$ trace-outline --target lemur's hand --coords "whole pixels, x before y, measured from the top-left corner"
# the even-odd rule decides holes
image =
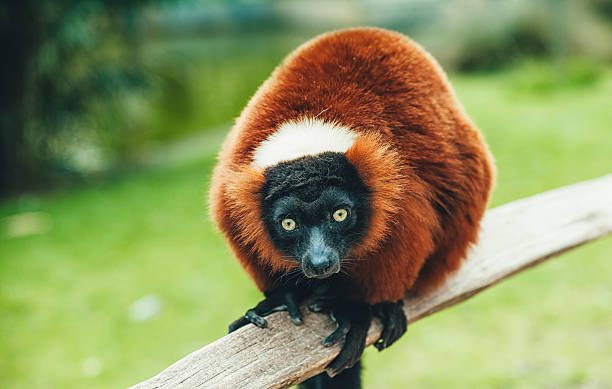
[[[401,337],[406,332],[407,324],[407,320],[403,308],[403,301],[400,299],[397,303],[385,302],[373,305],[372,310],[373,314],[381,319],[383,325],[383,329],[380,338],[373,345],[380,351],[388,347]]]
[[[227,331],[230,333],[245,325],[251,323],[261,328],[265,328],[267,324],[265,317],[275,312],[282,311],[288,311],[292,322],[296,325],[301,325],[303,321],[298,307],[300,302],[294,293],[289,289],[284,288],[280,288],[264,294],[267,297],[253,308],[247,311],[245,315],[230,324]]]
[[[347,301],[326,296],[322,296],[309,305],[309,309],[314,312],[319,312],[328,313],[337,324],[337,329],[323,340],[323,345],[328,348],[344,337],[344,343],[339,354],[326,368],[328,375],[333,377],[345,369],[352,367],[359,361],[364,350],[368,330],[371,322],[372,314],[371,306],[365,303]]]

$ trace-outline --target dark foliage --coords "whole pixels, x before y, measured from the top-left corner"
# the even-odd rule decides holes
[[[604,18],[610,22],[612,22],[612,0],[590,0],[590,4],[596,14]]]
[[[476,71],[497,69],[511,64],[522,58],[531,57],[546,57],[551,55],[554,49],[554,41],[550,38],[549,33],[544,26],[533,23],[515,23],[509,30],[500,36],[483,34],[478,31],[472,38],[467,40],[466,47],[457,61],[456,68],[461,71]]]
[[[0,195],[56,183],[68,175],[57,150],[61,146],[57,138],[74,136],[70,129],[87,126],[82,121],[84,114],[98,106],[106,104],[120,91],[145,84],[145,77],[140,69],[134,34],[137,9],[147,0],[113,1],[78,1],[74,0],[52,1],[23,0],[1,2],[0,7],[0,40],[4,53],[0,66],[0,81],[3,86],[0,90],[0,172]]]

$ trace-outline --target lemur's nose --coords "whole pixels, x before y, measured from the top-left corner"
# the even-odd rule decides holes
[[[326,273],[330,268],[332,263],[330,257],[327,255],[317,255],[310,257],[310,259],[311,269],[320,274]]]
[[[310,254],[305,257],[302,263],[302,268],[306,276],[310,278],[326,278],[336,273],[340,270],[339,261],[334,253],[331,252]]]

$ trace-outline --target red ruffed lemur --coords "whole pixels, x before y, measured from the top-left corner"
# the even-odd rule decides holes
[[[296,326],[302,323],[299,304],[310,298],[310,310],[332,314],[338,328],[322,341],[325,347],[344,340],[340,354],[327,366],[326,372],[307,380],[303,387],[360,387],[360,360],[372,314],[381,318],[384,328],[375,346],[382,351],[404,334],[407,325],[401,301],[407,291],[419,293],[439,285],[447,275],[457,269],[469,245],[476,241],[478,229],[492,188],[494,172],[493,160],[480,132],[465,113],[440,66],[423,48],[399,33],[373,28],[359,28],[324,34],[300,46],[279,65],[250,100],[227,137],[214,170],[210,197],[212,215],[242,265],[266,298],[229,326],[230,332],[249,323],[265,328],[265,315],[285,309]]]

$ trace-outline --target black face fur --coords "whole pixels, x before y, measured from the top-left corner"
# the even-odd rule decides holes
[[[265,227],[273,243],[288,257],[283,260],[291,260],[300,263],[304,275],[310,278],[326,278],[338,272],[347,253],[360,241],[367,229],[370,214],[369,199],[369,192],[359,177],[356,170],[341,153],[326,152],[315,156],[307,156],[288,162],[284,162],[267,169],[264,174],[266,179],[262,192],[262,206]],[[339,210],[346,210],[346,217],[341,222],[334,219],[334,212]],[[292,230],[288,230],[281,225],[286,218],[293,220],[294,224],[288,223]]]

